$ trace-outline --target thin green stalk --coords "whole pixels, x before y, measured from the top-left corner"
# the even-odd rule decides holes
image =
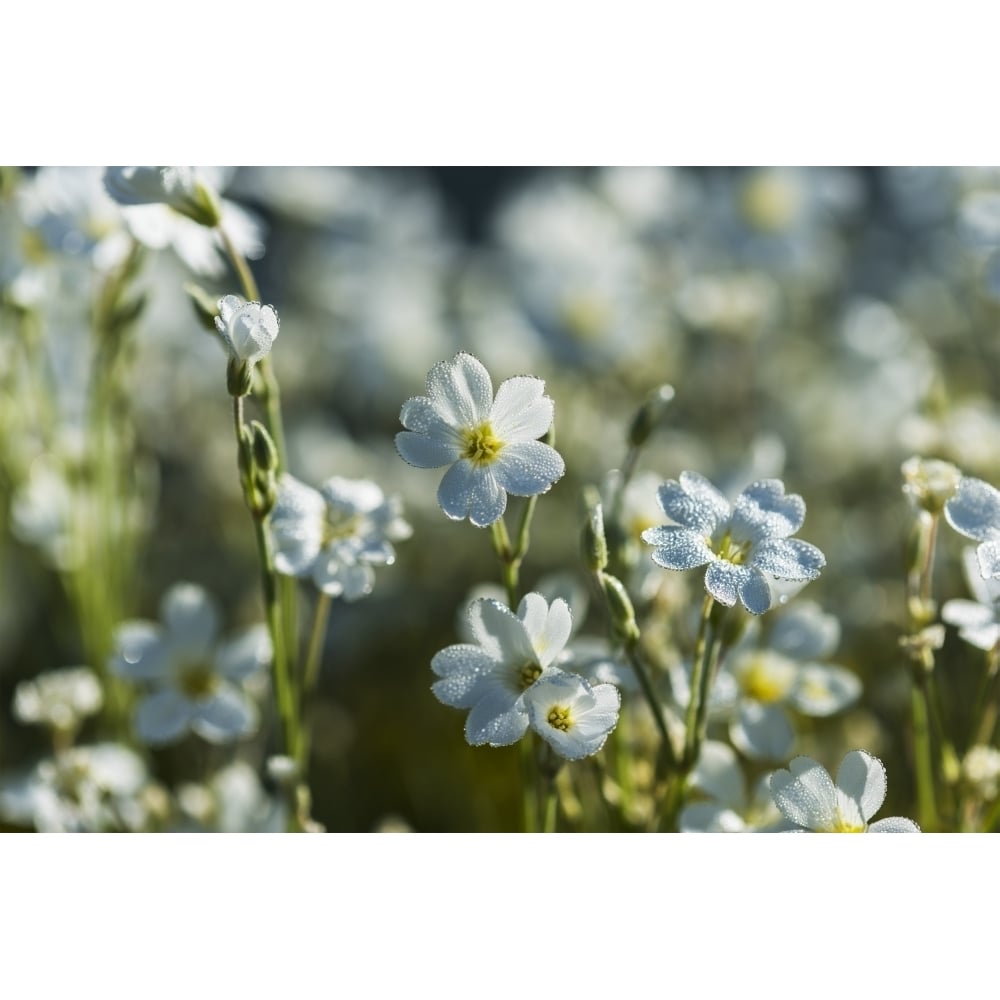
[[[522,801],[522,819],[524,832],[533,833],[539,831],[539,823],[537,790],[538,768],[531,734],[529,731],[520,742]]]
[[[661,704],[656,695],[650,678],[638,649],[638,641],[632,640],[625,643],[625,651],[629,662],[639,681],[645,698],[651,710],[662,741],[662,750],[661,759],[665,761],[670,770],[676,770],[678,763]]]
[[[695,650],[693,670],[690,687],[690,695],[685,718],[685,741],[682,768],[687,774],[692,770],[697,759],[699,722],[701,711],[700,702],[706,686],[713,643],[709,641],[710,625],[710,618],[715,599],[707,593],[703,602]]]
[[[321,591],[316,601],[304,672],[303,691],[308,693],[314,690],[318,676],[327,624],[332,603],[332,599],[329,594]]]
[[[555,781],[550,778],[548,785],[543,832],[548,833],[555,833],[557,829],[558,803],[558,796]]]
[[[938,822],[935,794],[934,770],[929,719],[930,715],[925,677],[923,683],[915,675],[911,695],[911,704],[913,723],[915,765],[919,816],[921,827],[926,831],[937,830]]]
[[[491,533],[494,550],[500,563],[502,580],[507,595],[508,605],[512,610],[516,610],[519,575],[519,562],[515,560],[504,518],[502,516],[491,525]]]

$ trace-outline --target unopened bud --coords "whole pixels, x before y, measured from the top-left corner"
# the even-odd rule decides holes
[[[601,581],[613,627],[616,633],[623,639],[627,641],[636,641],[640,635],[640,631],[636,621],[633,605],[625,587],[619,579],[609,574],[601,573]]]
[[[636,413],[629,430],[628,439],[630,446],[637,448],[643,445],[660,422],[668,404],[674,398],[675,392],[672,386],[665,383],[652,392],[640,407]]]
[[[276,447],[266,427],[257,420],[252,420],[250,425],[252,433],[252,450],[254,461],[258,469],[267,472],[274,472],[278,466],[278,460]]]
[[[598,572],[606,568],[608,561],[608,548],[605,534],[602,504],[598,501],[592,502],[588,499],[587,519],[583,531],[583,553],[588,566],[593,571]]]
[[[227,365],[227,390],[232,397],[240,397],[248,395],[251,389],[253,374],[252,367],[249,363],[231,355]]]

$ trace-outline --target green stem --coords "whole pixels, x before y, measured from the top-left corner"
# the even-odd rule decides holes
[[[715,602],[711,594],[706,594],[703,603],[695,649],[693,670],[690,687],[690,695],[685,718],[685,740],[682,767],[685,773],[690,773],[697,759],[698,747],[699,720],[701,715],[701,698],[707,686],[707,677],[713,644],[709,641],[710,617]]]
[[[914,738],[914,750],[918,805],[921,827],[929,832],[937,829],[938,823],[934,784],[934,771],[930,732],[930,712],[927,692],[926,675],[922,680],[918,674],[914,679],[911,694],[911,702]]]
[[[548,785],[543,832],[548,833],[555,833],[557,829],[558,803],[558,798],[555,781],[550,778]]]
[[[539,828],[539,822],[537,792],[537,784],[538,770],[531,733],[529,731],[520,742],[521,764],[522,810],[523,831],[529,833],[537,832]]]
[[[304,691],[308,693],[314,690],[318,676],[327,624],[332,603],[332,599],[329,594],[321,591],[316,601],[313,620],[304,672]]]
[[[504,519],[501,517],[491,525],[491,533],[494,550],[500,563],[502,580],[507,596],[508,604],[511,610],[516,610],[519,573],[519,561],[516,560]]]
[[[651,679],[639,653],[637,641],[632,640],[625,643],[626,656],[639,681],[645,698],[651,710],[662,741],[661,759],[665,761],[670,770],[676,770],[678,763],[661,704],[655,693]]]

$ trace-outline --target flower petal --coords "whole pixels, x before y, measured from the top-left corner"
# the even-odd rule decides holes
[[[1000,536],[1000,491],[983,481],[975,478],[963,477],[960,481],[955,495],[945,503],[944,512],[948,523],[959,533],[979,541],[986,541]]]
[[[641,536],[644,541],[655,547],[651,557],[656,564],[671,570],[686,570],[703,565],[714,560],[716,556],[707,543],[704,536],[696,531],[686,527],[668,525],[646,529]]]
[[[880,820],[868,826],[867,833],[920,833],[921,831],[918,825],[909,819],[901,817],[891,817]]]
[[[811,601],[800,601],[781,614],[771,633],[771,647],[794,659],[806,660],[823,659],[833,654],[840,640],[841,628],[837,617],[823,612],[819,605]]]
[[[781,812],[791,822],[812,830],[828,830],[834,828],[837,818],[837,801],[836,788],[827,771],[813,759],[806,757],[796,757],[790,762],[789,770],[778,770],[769,778],[769,785],[773,799]]]
[[[451,464],[460,458],[460,449],[458,443],[448,439],[427,437],[420,433],[409,431],[396,433],[395,444],[398,454],[409,464],[418,468],[435,468]]]
[[[467,741],[474,746],[486,744],[493,746],[505,746],[517,742],[526,732],[529,722],[527,714],[520,708],[521,698],[512,694],[498,682],[486,676],[480,684],[481,696],[470,712],[466,720],[465,733]]]
[[[231,743],[254,732],[257,728],[259,716],[256,706],[246,694],[234,686],[225,683],[209,698],[196,702],[190,723],[193,731],[207,741],[216,744]]]
[[[506,507],[506,495],[489,468],[478,468],[465,458],[454,464],[444,475],[437,494],[439,503],[446,515],[453,520],[460,520],[466,517],[477,527],[484,527],[492,524],[502,516]]]
[[[680,481],[669,480],[659,488],[657,496],[664,513],[674,521],[703,535],[710,535],[720,523],[729,518],[730,505],[724,496],[705,477],[693,472],[682,472]]]
[[[273,660],[273,650],[269,631],[265,625],[261,624],[245,630],[221,646],[216,657],[217,668],[224,677],[234,681],[240,681],[265,669]]]
[[[697,763],[691,777],[691,785],[723,805],[739,808],[744,804],[746,793],[744,778],[735,753],[729,745],[715,740],[707,740],[702,746]]]
[[[479,642],[489,651],[491,645],[498,650],[498,658],[506,663],[523,663],[532,662],[536,655],[523,621],[503,604],[490,599],[479,599],[470,618],[473,632]]]
[[[856,674],[838,665],[811,662],[803,665],[799,671],[795,688],[791,695],[791,703],[802,714],[813,717],[825,717],[839,712],[857,700],[862,693],[862,684]]]
[[[748,564],[779,579],[796,580],[811,580],[816,578],[826,563],[823,553],[813,545],[796,539],[773,539],[755,546]]]
[[[444,704],[452,707],[467,709],[473,707],[475,700],[471,696],[481,678],[495,668],[496,660],[478,646],[467,644],[455,644],[440,651],[432,658],[431,668],[440,679],[432,684],[432,693]]]
[[[437,362],[427,376],[428,396],[440,416],[454,428],[476,427],[488,419],[493,400],[492,381],[486,369],[478,359],[462,351],[450,361]]]
[[[738,716],[730,726],[730,738],[735,746],[746,756],[758,760],[781,760],[787,758],[794,744],[795,733],[783,709],[777,705],[764,704],[754,701],[745,701],[740,704]]]
[[[453,442],[457,450],[460,446],[460,428],[449,423],[441,414],[432,400],[425,396],[419,396],[408,399],[401,408],[400,419],[406,429],[442,443]]]
[[[572,616],[567,602],[557,597],[548,608],[542,632],[533,633],[528,629],[540,666],[547,667],[563,650],[572,631]]]
[[[794,494],[785,495],[782,480],[765,479],[755,482],[743,490],[734,503],[731,524],[734,536],[740,540],[756,541],[785,538],[799,530],[804,522],[806,507],[801,496]]]
[[[733,606],[736,602],[740,587],[749,576],[750,570],[745,566],[737,566],[725,560],[717,559],[706,569],[705,584],[707,590],[717,601],[726,606]]]
[[[1000,540],[991,540],[983,543],[979,546],[976,553],[981,574],[984,580],[994,580],[1000,578]]]
[[[864,751],[858,750],[846,754],[837,773],[836,785],[847,795],[858,803],[863,818],[866,822],[878,811],[885,799],[887,785],[885,768],[880,760]]]
[[[761,615],[770,609],[772,602],[772,594],[767,581],[761,572],[752,568],[746,578],[740,582],[738,589],[740,600],[749,612],[756,615]]]
[[[209,649],[218,633],[219,615],[215,601],[203,588],[195,584],[179,583],[170,588],[161,600],[160,611],[161,617],[166,627],[166,637],[172,650],[191,655],[204,655]]]
[[[164,641],[162,629],[153,622],[134,620],[125,622],[118,626],[114,634],[115,651],[109,661],[109,669],[117,675],[139,681],[165,680],[170,674],[170,659],[167,646]]]
[[[326,504],[320,492],[286,473],[279,478],[275,505],[270,515],[269,524],[275,551],[274,556],[275,567],[281,574],[301,576],[309,573],[321,549],[325,518]]]
[[[533,496],[546,492],[565,472],[564,460],[556,450],[541,441],[520,441],[506,445],[500,450],[490,468],[500,486],[515,496]]]
[[[489,415],[490,424],[498,438],[507,442],[529,441],[539,438],[548,432],[553,420],[554,404],[550,398],[543,395],[545,384],[542,379],[529,376],[518,376],[505,380],[499,387]]]
[[[169,688],[151,694],[142,700],[138,706],[134,720],[136,733],[140,740],[151,746],[159,746],[174,742],[182,736],[188,728],[192,715],[192,704],[177,691]]]

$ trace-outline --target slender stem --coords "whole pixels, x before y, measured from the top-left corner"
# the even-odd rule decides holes
[[[318,676],[327,624],[332,601],[330,595],[321,591],[316,601],[313,620],[304,672],[304,690],[307,694],[314,689]]]
[[[232,264],[237,274],[244,294],[248,301],[260,301],[260,293],[252,272],[246,260],[236,247],[227,231],[220,224],[215,230],[223,244],[224,249]]]
[[[508,605],[512,610],[516,610],[519,573],[519,563],[515,558],[504,519],[502,516],[491,525],[491,530],[493,546],[501,566],[502,581],[507,594]]]
[[[543,832],[548,833],[555,833],[557,829],[558,805],[558,797],[555,780],[551,779],[548,782]]]
[[[700,714],[700,705],[713,644],[709,641],[710,621],[714,600],[710,594],[705,594],[695,649],[693,670],[690,687],[690,694],[685,719],[685,741],[682,768],[686,773],[690,773],[697,759],[698,743],[698,730]]]
[[[922,828],[926,831],[936,830],[938,825],[934,786],[934,772],[929,719],[930,715],[926,679],[915,675],[911,695],[911,704],[913,723],[915,764],[917,784],[918,808]]]
[[[539,822],[537,792],[537,784],[538,768],[530,731],[520,742],[521,765],[522,805],[522,818],[524,832],[530,833],[537,832],[539,828]]]
[[[638,678],[645,698],[651,710],[662,741],[662,759],[666,761],[671,770],[676,770],[678,763],[673,745],[663,712],[662,705],[656,695],[649,675],[638,649],[638,642],[633,640],[625,643],[625,651],[629,662]]]

